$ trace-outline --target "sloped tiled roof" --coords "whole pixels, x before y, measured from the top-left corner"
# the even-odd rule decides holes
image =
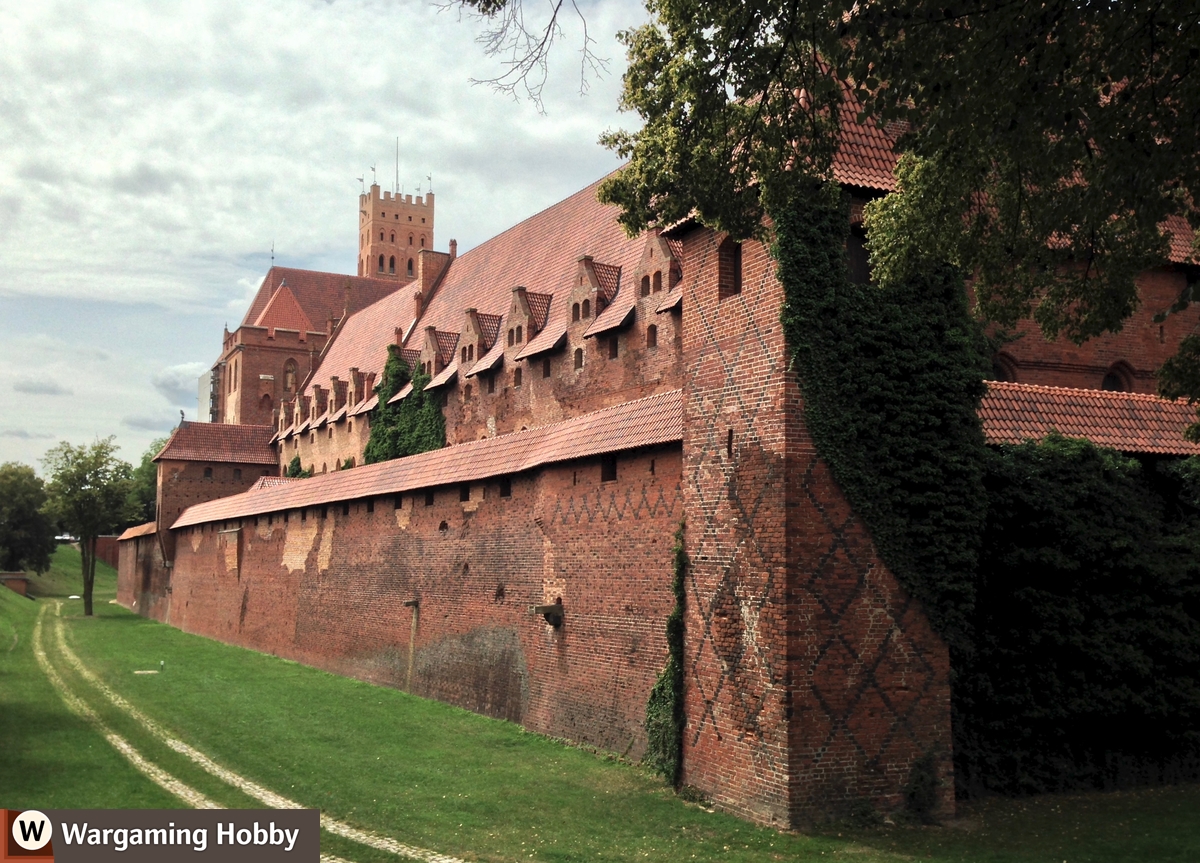
[[[248,491],[255,491],[261,489],[287,485],[294,482],[298,481],[299,477],[275,476],[261,476]]]
[[[368,278],[282,267],[272,267],[266,275],[242,322],[246,326],[259,318],[281,283],[285,280],[289,289],[306,316],[320,331],[324,331],[329,318],[340,319],[346,311],[352,314],[395,292],[406,283],[397,280]],[[350,285],[349,298],[346,291],[346,284]]]
[[[380,378],[387,356],[387,346],[396,342],[395,332],[398,327],[404,333],[412,323],[414,306],[411,289],[396,292],[353,314],[339,328],[302,394],[309,395],[314,384],[332,390],[332,377],[337,377],[342,381],[349,381],[350,368],[358,368],[363,374],[374,373]]]
[[[154,461],[165,460],[217,462],[247,464],[277,464],[278,458],[270,443],[276,432],[272,426],[208,423],[184,421],[175,429],[167,443],[155,457]]]
[[[465,373],[465,377],[470,377],[492,370],[502,363],[504,356],[504,347],[502,342],[496,341],[484,356],[480,357],[470,370]]]
[[[635,448],[676,442],[682,439],[682,399],[680,391],[674,390],[548,425],[490,439],[469,442],[413,456],[318,476],[284,486],[248,492],[189,507],[174,524],[174,528],[304,507],[517,474],[547,464]]]
[[[157,528],[157,523],[152,521],[144,524],[128,528],[118,537],[118,542],[129,540],[144,536],[156,534]]]
[[[421,351],[413,349],[403,349],[401,352],[401,357],[411,370],[419,364],[421,355]]]
[[[566,327],[561,325],[556,328],[542,330],[534,339],[530,340],[522,350],[516,356],[516,360],[525,359],[549,351],[556,349],[564,343],[567,332]]]
[[[526,297],[531,313],[534,332],[540,332],[545,326],[548,318],[552,295],[532,292],[527,292]]]
[[[595,261],[594,267],[601,294],[607,302],[611,303],[619,290],[621,267]]]
[[[481,339],[485,350],[490,350],[496,343],[502,326],[503,318],[501,315],[495,315],[483,313],[478,313],[477,317],[481,333]],[[546,310],[548,314],[549,304],[547,303]]]
[[[429,391],[446,384],[455,378],[457,374],[458,368],[457,357],[450,364],[435,376],[431,380],[423,389]]]
[[[1172,235],[1170,245],[1169,260],[1174,263],[1194,263],[1192,250],[1193,240],[1193,231],[1186,219],[1181,216],[1170,216],[1161,226]]]
[[[832,168],[833,177],[838,183],[889,192],[895,189],[894,170],[898,159],[894,149],[894,139],[868,119],[865,123],[859,123],[857,118],[861,111],[861,105],[847,86],[844,90],[844,101],[839,114],[841,131],[838,149],[834,156]]]
[[[438,352],[442,363],[447,365],[455,356],[456,349],[459,339],[459,333],[436,330],[435,335]]]
[[[1183,430],[1197,419],[1195,406],[1188,406],[1185,401],[1167,401],[1153,395],[1055,387],[990,381],[980,409],[986,440],[994,444],[1039,440],[1055,431],[1067,437],[1086,437],[1097,445],[1131,453],[1150,453],[1170,455],[1200,455],[1200,444],[1190,443],[1183,438]]]
[[[313,324],[303,310],[285,281],[274,293],[262,312],[254,322],[255,326],[280,329],[295,330],[302,333],[314,331]]]
[[[393,404],[403,400],[405,398],[413,391],[413,383],[410,381],[389,399],[388,404]]]
[[[513,288],[521,284],[529,292],[554,296],[541,332],[556,336],[560,324],[564,330],[570,321],[570,309],[565,300],[575,281],[580,256],[589,255],[595,260],[631,271],[638,265],[644,246],[644,238],[628,238],[617,221],[617,207],[600,204],[595,198],[599,181],[452,260],[441,282],[428,301],[420,324],[451,332],[459,330],[465,310],[471,307],[486,315],[504,316],[511,305]],[[424,334],[414,331],[406,346],[415,347]]]

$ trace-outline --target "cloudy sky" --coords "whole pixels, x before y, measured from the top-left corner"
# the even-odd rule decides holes
[[[615,157],[595,143],[601,131],[637,121],[615,111],[624,55],[613,34],[645,17],[637,0],[609,0],[581,5],[598,54],[611,60],[610,72],[579,96],[579,28],[569,20],[544,93],[544,112],[470,81],[494,77],[502,68],[474,42],[484,26],[423,0],[201,0],[192,4],[0,1],[0,460],[34,463],[59,439],[79,443],[114,434],[125,458],[135,462],[152,440],[170,430],[182,410],[196,418],[196,378],[219,354],[222,325],[237,325],[269,264],[272,244],[281,265],[349,273],[355,270],[358,180],[375,165],[383,188],[394,184],[396,136],[400,139],[400,181],[406,192],[425,191],[431,174],[438,203],[436,248],[457,237],[460,253],[615,168]]]

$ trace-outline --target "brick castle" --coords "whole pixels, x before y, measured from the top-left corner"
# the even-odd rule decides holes
[[[636,758],[645,750],[645,700],[666,659],[673,536],[682,524],[691,566],[686,578],[683,782],[706,792],[719,807],[761,823],[790,827],[849,812],[864,801],[884,812],[899,808],[913,762],[932,753],[941,772],[942,815],[954,813],[947,648],[886,567],[811,443],[779,319],[783,293],[767,250],[689,222],[627,238],[592,185],[464,254],[434,251],[434,197],[393,196],[374,186],[359,199],[357,276],[273,268],[212,369],[210,423],[182,423],[159,456],[158,519],[121,537],[119,600],[137,611],[190,631],[417,693]],[[995,359],[996,377],[981,413],[994,442],[1040,437],[1053,428],[1133,452],[1200,453],[1179,435],[1191,413],[1152,396],[1155,370],[1200,319],[1196,310],[1154,322],[1186,286],[1191,236],[1180,231],[1171,264],[1141,277],[1141,309],[1122,332],[1077,346],[1047,343],[1032,329]],[[447,448],[390,462],[361,464],[389,344],[427,371],[446,418]],[[893,189],[891,142],[881,131],[848,122],[834,171],[860,215],[863,202]],[[852,273],[867,278],[858,226],[847,249]],[[295,456],[317,476],[287,481],[280,473]]]

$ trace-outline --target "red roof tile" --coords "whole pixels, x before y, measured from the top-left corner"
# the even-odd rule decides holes
[[[456,377],[458,368],[456,357],[449,365],[440,372],[425,386],[424,390],[429,391],[446,384]]]
[[[254,491],[260,489],[286,485],[298,481],[299,477],[275,476],[261,476],[248,491]]]
[[[580,416],[570,420],[494,438],[469,442],[409,457],[314,477],[284,486],[257,490],[197,505],[187,509],[175,523],[174,528],[298,508],[515,474],[547,464],[635,448],[677,442],[682,439],[682,394],[675,390]]]
[[[413,390],[413,383],[410,381],[389,399],[388,404],[394,404],[406,398]]]
[[[438,351],[442,364],[448,364],[456,355],[456,349],[459,338],[459,333],[437,330],[435,334]]]
[[[593,265],[600,288],[601,294],[607,302],[611,303],[618,291],[620,286],[621,266],[595,262]]]
[[[167,443],[155,457],[154,461],[165,460],[217,462],[244,464],[277,464],[278,457],[270,443],[274,435],[274,428],[270,426],[243,425],[184,421],[175,429]]]
[[[504,358],[504,346],[502,342],[496,341],[487,352],[474,364],[470,370],[465,373],[465,377],[471,377],[487,371],[491,371],[502,363]]]
[[[285,279],[289,289],[307,318],[323,332],[329,318],[340,319],[345,312],[354,313],[397,291],[405,283],[397,280],[377,279],[273,266],[265,276],[257,294],[243,320],[243,325],[250,325],[260,317],[279,286]],[[350,286],[349,295],[345,289]]]
[[[396,342],[396,328],[405,333],[413,320],[414,304],[410,290],[396,292],[353,314],[339,327],[302,394],[310,394],[313,384],[332,390],[332,376],[344,382],[349,380],[351,368],[357,368],[364,374],[374,373],[380,378],[387,358],[387,346]]]
[[[403,349],[400,356],[409,367],[410,371],[419,365],[421,354],[421,350],[409,349]]]
[[[1169,260],[1174,263],[1189,263],[1194,262],[1193,253],[1193,231],[1185,218],[1181,216],[1171,216],[1163,223],[1162,228],[1171,234]]]
[[[531,313],[534,333],[541,331],[547,323],[552,295],[532,292],[527,292],[526,297]]]
[[[157,523],[152,521],[144,524],[126,529],[118,538],[119,542],[133,539],[144,536],[156,534],[157,528]]]
[[[979,411],[988,443],[1019,443],[1026,440],[1039,440],[1054,431],[1069,437],[1085,437],[1098,445],[1121,451],[1175,455],[1200,455],[1200,445],[1183,440],[1183,430],[1196,419],[1196,408],[1183,401],[1167,401],[1152,395],[1054,387],[991,381]]]
[[[861,105],[847,86],[844,91],[844,101],[839,114],[841,129],[839,147],[834,157],[832,168],[833,178],[839,183],[883,191],[893,191],[895,187],[894,169],[898,158],[894,150],[894,138],[868,119],[865,123],[859,123],[857,118],[861,111]]]
[[[379,396],[373,393],[357,405],[351,406],[349,408],[347,416],[356,416],[373,410],[378,404]]]
[[[563,324],[559,326],[542,330],[535,338],[529,341],[526,345],[516,356],[517,360],[525,359],[549,351],[559,348],[565,341],[567,330]]]
[[[292,330],[304,333],[314,331],[313,325],[301,307],[285,281],[274,293],[262,312],[254,322],[254,326]]]

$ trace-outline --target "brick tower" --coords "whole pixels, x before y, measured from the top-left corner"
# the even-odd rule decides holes
[[[373,183],[368,192],[360,195],[358,276],[409,281],[416,275],[418,256],[421,249],[433,249],[434,209],[434,195],[431,191],[423,197],[382,192],[377,184]]]

